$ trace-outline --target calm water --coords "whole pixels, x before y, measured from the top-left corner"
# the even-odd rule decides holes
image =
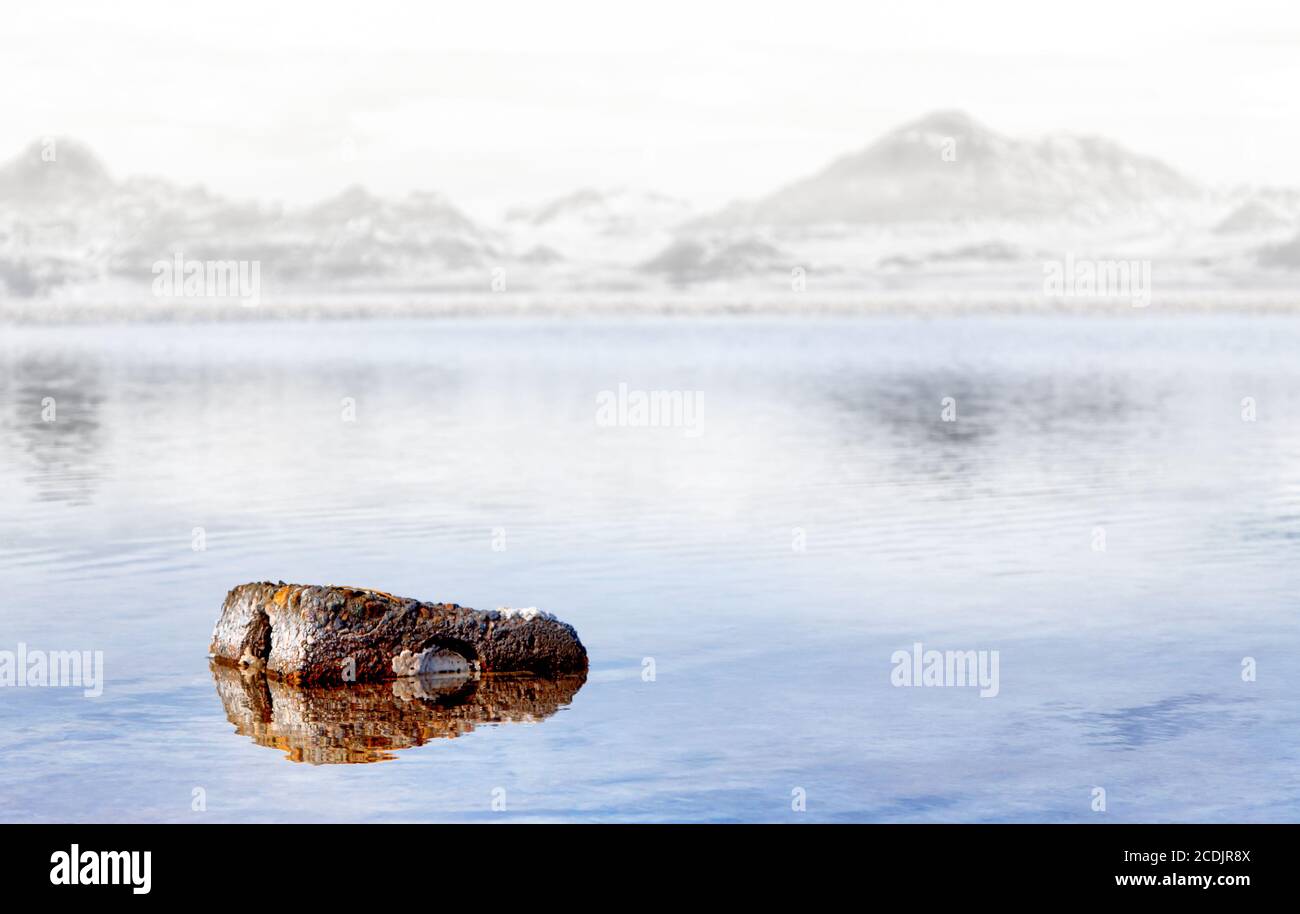
[[[0,688],[0,820],[764,820],[975,821],[1294,820],[1300,817],[1300,320],[1142,315],[1125,318],[578,320],[0,328],[0,649],[103,650],[107,683],[98,699],[68,688]],[[210,672],[205,648],[227,589],[262,579],[359,585],[484,608],[537,605],[576,625],[593,662],[585,685],[498,684],[468,697],[395,695],[390,688],[339,696],[270,694],[312,723],[278,742],[239,717],[243,688]],[[1000,694],[982,699],[975,688],[893,688],[891,654],[918,641],[937,649],[999,651]],[[623,381],[632,389],[700,391],[700,431],[598,426],[595,397]],[[411,742],[376,764],[307,764],[367,757],[364,739],[390,729]],[[56,399],[56,421],[42,422],[42,398]],[[956,422],[941,421],[942,398],[955,399]],[[1245,396],[1255,397],[1257,421],[1242,421]],[[1257,681],[1242,681],[1244,657],[1255,658]],[[1093,812],[1094,787],[1106,789],[1106,812]]]

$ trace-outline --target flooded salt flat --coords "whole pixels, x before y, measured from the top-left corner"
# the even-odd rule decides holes
[[[1291,317],[1114,317],[512,319],[0,328],[0,650],[103,651],[104,689],[0,687],[0,819],[188,821],[416,820],[959,821],[1296,820],[1300,806],[1296,548],[1300,537],[1300,322]],[[372,690],[351,697],[265,693],[289,717],[263,719],[262,690],[223,681],[208,668],[207,643],[227,590],[252,580],[347,584],[482,608],[535,605],[576,626],[592,661],[581,687],[414,695]],[[896,686],[894,654],[923,650],[997,652],[998,688]],[[637,420],[635,394],[675,393],[692,411],[653,425]]]

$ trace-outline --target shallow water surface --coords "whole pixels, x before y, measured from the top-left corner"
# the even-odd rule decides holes
[[[1295,820],[1300,809],[1300,647],[1296,620],[1300,578],[1300,320],[1268,317],[1167,317],[1149,313],[1120,318],[579,319],[42,327],[0,327],[0,649],[102,650],[106,677],[99,698],[74,688],[0,687],[0,818],[7,820],[695,820],[1036,821]],[[250,580],[348,584],[482,608],[535,605],[575,625],[592,658],[585,684],[463,683],[418,694],[388,685],[329,695],[288,693],[209,670],[207,643],[227,589]],[[923,649],[999,652],[997,696],[969,687],[895,688],[893,655]],[[700,407],[689,426],[635,427],[597,421],[598,398],[622,384],[630,391],[680,391]]]

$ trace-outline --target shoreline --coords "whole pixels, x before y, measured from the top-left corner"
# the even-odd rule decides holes
[[[82,300],[0,299],[0,326],[117,323],[127,324],[400,319],[446,319],[524,317],[725,317],[776,316],[831,317],[914,316],[926,318],[996,315],[1047,316],[1128,316],[1136,318],[1154,314],[1300,315],[1300,290],[1218,290],[1183,291],[1154,296],[1149,305],[1137,306],[1121,298],[1048,297],[1039,292],[930,292],[809,294],[805,293],[707,295],[640,293],[543,294],[531,292],[472,295],[431,295],[408,297],[390,294],[306,295],[247,306],[235,301],[154,302],[126,301],[98,303]]]

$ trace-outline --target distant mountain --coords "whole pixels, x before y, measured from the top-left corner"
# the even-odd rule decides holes
[[[368,299],[510,292],[604,297],[691,289],[701,295],[808,292],[857,296],[1014,290],[1041,295],[1043,263],[1070,256],[1077,260],[1142,259],[1157,263],[1161,288],[1288,288],[1300,263],[1300,190],[1282,187],[1203,189],[1165,164],[1103,139],[1068,136],[1026,141],[1001,135],[961,112],[937,112],[893,130],[869,145],[769,194],[701,217],[686,202],[660,193],[624,188],[586,188],[506,212],[499,224],[478,223],[441,194],[423,191],[388,197],[354,185],[311,205],[290,207],[225,197],[204,188],[151,177],[116,178],[87,145],[70,138],[40,139],[0,166],[0,306],[8,299],[157,302],[149,293],[154,265],[180,254],[187,260],[257,261],[269,302]]]
[[[1233,235],[1263,233],[1285,228],[1295,225],[1295,219],[1287,215],[1282,208],[1267,199],[1260,197],[1253,197],[1237,205],[1213,227],[1214,233],[1222,235]]]
[[[395,279],[421,282],[436,279],[445,272],[479,269],[495,258],[494,247],[481,229],[442,195],[424,190],[396,199],[381,198],[354,184],[337,195],[304,210],[288,211],[281,219],[275,236],[294,251],[283,259],[282,272],[295,278],[313,276],[334,279]]]
[[[1279,244],[1265,246],[1259,249],[1257,256],[1259,266],[1293,271],[1300,270],[1300,233],[1289,240]]]
[[[364,224],[377,230],[405,231],[417,225],[421,230],[476,234],[478,230],[474,223],[441,194],[425,191],[417,191],[395,200],[378,197],[359,185],[353,185],[336,195],[297,214],[296,218],[303,222],[324,228]]]
[[[694,214],[688,202],[661,193],[625,188],[601,189],[586,188],[530,206],[515,207],[506,212],[503,230],[512,249],[526,252],[515,259],[533,285],[607,286],[614,289],[645,281],[632,270],[633,266],[646,260],[673,240],[673,232]]]
[[[624,235],[667,228],[679,224],[692,215],[691,206],[684,201],[664,194],[620,188],[605,190],[584,188],[532,207],[518,207],[506,212],[507,223],[559,231],[582,231],[611,236]]]
[[[941,111],[899,127],[862,150],[840,158],[816,174],[753,201],[737,203],[700,222],[703,227],[766,226],[792,228],[833,225],[887,225],[965,221],[1030,221],[1069,218],[1091,219],[1141,211],[1171,201],[1187,201],[1201,194],[1197,185],[1157,159],[1135,154],[1108,140],[1092,137],[1058,136],[1036,141],[1009,139],[961,112]]]
[[[739,276],[788,274],[794,264],[786,253],[767,241],[755,236],[735,239],[717,240],[680,239],[641,265],[640,270],[646,274],[657,275],[676,285],[723,280]]]
[[[304,284],[350,282],[405,285],[478,282],[501,256],[490,236],[441,195],[416,191],[398,199],[380,198],[357,185],[313,206],[292,209],[227,199],[198,186],[186,187],[156,178],[136,177],[117,182],[85,144],[69,139],[35,142],[0,168],[0,293],[23,297],[38,296],[64,285],[114,281],[141,282],[152,277],[152,265],[179,252],[200,260],[258,260],[265,278]],[[468,279],[456,277],[472,270],[484,275]]]
[[[115,183],[98,157],[83,143],[67,138],[50,138],[35,141],[11,160],[0,167],[0,200],[16,206],[95,202],[113,191]]]

